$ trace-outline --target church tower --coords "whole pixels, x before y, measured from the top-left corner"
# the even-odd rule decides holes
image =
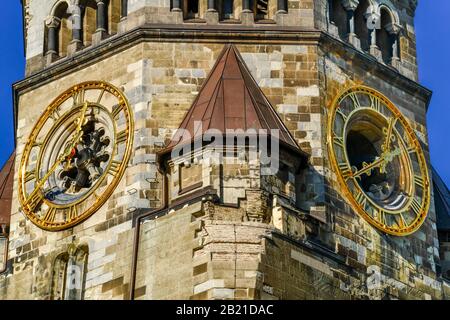
[[[26,53],[26,76],[14,86],[16,139],[11,202],[5,270],[0,276],[0,298],[5,299],[446,299],[450,294],[450,287],[442,278],[425,113],[432,93],[418,83],[414,21],[416,0],[23,0]]]

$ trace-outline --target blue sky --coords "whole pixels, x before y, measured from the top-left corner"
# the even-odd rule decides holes
[[[420,0],[416,15],[416,31],[417,35],[420,83],[433,91],[433,97],[429,109],[427,118],[431,150],[432,163],[438,171],[446,183],[450,187],[450,141],[448,134],[450,127],[450,22],[450,0]],[[22,27],[21,6],[19,0],[8,0],[3,3],[3,15],[0,25],[0,42],[3,46],[0,55],[0,168],[7,159],[14,148],[13,136],[12,95],[11,84],[23,78],[24,72],[24,59],[22,37]]]

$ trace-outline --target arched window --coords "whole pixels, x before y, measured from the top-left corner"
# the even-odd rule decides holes
[[[337,26],[339,34],[339,35],[342,39],[346,38],[348,32],[347,23],[347,13],[341,2],[341,0],[329,0],[329,13],[330,17],[329,18],[330,22]]]
[[[71,245],[68,251],[61,254],[55,259],[53,270],[53,277],[51,297],[54,300],[82,300],[84,295],[84,290],[88,258],[88,248],[85,246],[78,247]]]
[[[69,44],[71,40],[71,24],[70,15],[68,11],[68,3],[64,1],[60,1],[53,10],[51,15],[46,22],[46,31],[45,33],[46,37],[44,42],[45,46],[44,50],[47,54],[51,54],[57,57],[63,57],[67,55],[67,49]]]
[[[361,49],[365,51],[369,51],[370,43],[370,32],[367,25],[367,21],[366,14],[370,5],[369,0],[361,0],[355,12],[355,33],[359,39],[361,44]]]
[[[391,33],[391,28],[394,22],[390,10],[383,6],[380,10],[381,28],[377,30],[376,39],[377,37],[377,45],[381,51],[382,59],[386,64],[390,64],[394,55],[394,45],[396,42],[396,35]]]

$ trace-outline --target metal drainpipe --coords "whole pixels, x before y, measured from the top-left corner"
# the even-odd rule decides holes
[[[132,263],[130,283],[130,300],[134,300],[136,282],[137,264],[139,245],[140,229],[141,223],[141,219],[145,218],[163,210],[167,208],[168,204],[167,183],[167,178],[165,173],[159,169],[157,170],[162,174],[163,178],[163,194],[162,199],[163,197],[163,202],[160,208],[144,213],[140,215],[136,218],[136,225],[133,243],[133,250]]]

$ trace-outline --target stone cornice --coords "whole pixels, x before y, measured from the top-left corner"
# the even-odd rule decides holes
[[[115,35],[104,40],[98,45],[86,48],[69,57],[58,60],[49,66],[29,76],[13,85],[15,118],[17,115],[18,96],[45,84],[89,66],[143,42],[157,41],[162,42],[185,42],[208,43],[277,44],[316,45],[320,43],[325,46],[331,44],[344,48],[351,58],[355,58],[362,63],[369,65],[372,72],[380,76],[383,80],[400,86],[410,93],[417,95],[428,104],[431,97],[431,91],[412,80],[402,75],[392,68],[379,63],[374,57],[358,50],[346,42],[337,39],[325,32],[319,30],[293,27],[267,26],[250,27],[238,26],[227,26],[185,25],[147,25],[138,27],[127,32]]]
[[[225,43],[258,44],[262,43],[283,44],[296,44],[313,45],[318,43],[320,38],[320,31],[312,29],[305,29],[271,26],[257,27],[237,27],[227,26],[223,27],[200,25],[147,25],[136,28],[125,33],[112,36],[95,46],[88,47],[69,57],[63,58],[37,72],[14,84],[14,89],[22,94],[51,81],[96,63],[142,42],[150,41],[169,42]]]

